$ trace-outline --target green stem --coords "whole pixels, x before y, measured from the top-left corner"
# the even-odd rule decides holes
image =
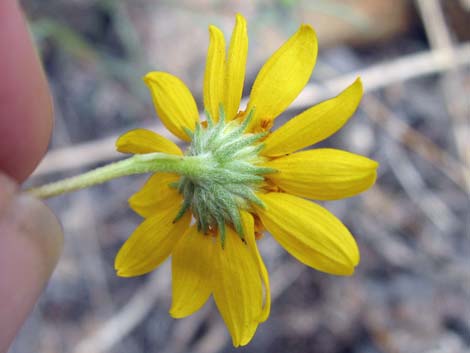
[[[28,189],[27,192],[35,196],[43,199],[89,187],[98,184],[117,178],[130,175],[154,172],[169,172],[189,176],[200,173],[200,158],[189,156],[178,156],[161,153],[151,153],[146,154],[135,155],[127,159],[112,163],[77,176],[71,177],[34,188]]]

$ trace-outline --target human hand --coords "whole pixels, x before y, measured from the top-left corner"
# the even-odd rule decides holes
[[[22,15],[16,0],[0,0],[0,7],[0,183],[0,353],[6,352],[15,335],[30,312],[51,274],[61,253],[63,239],[61,227],[52,212],[40,201],[20,192],[17,183],[21,183],[29,176],[45,153],[50,136],[52,125],[52,105],[45,77]]]

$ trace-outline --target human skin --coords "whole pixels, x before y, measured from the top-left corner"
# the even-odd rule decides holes
[[[62,248],[63,239],[61,227],[52,212],[39,200],[20,192],[20,184],[29,176],[40,161],[46,151],[50,136],[53,122],[52,105],[46,79],[19,6],[16,0],[0,0],[0,193],[0,353],[6,352],[16,334],[31,311],[45,286],[59,258]]]

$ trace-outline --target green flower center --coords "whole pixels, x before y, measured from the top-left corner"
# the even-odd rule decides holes
[[[249,210],[252,203],[263,207],[263,203],[255,194],[264,179],[263,175],[274,172],[271,168],[266,168],[258,165],[265,160],[258,154],[264,146],[259,140],[267,133],[244,133],[252,116],[252,111],[242,123],[235,121],[226,122],[223,108],[221,108],[219,121],[215,122],[206,111],[207,124],[196,123],[195,132],[187,131],[188,135],[193,139],[185,155],[199,159],[197,170],[181,178],[177,186],[184,199],[183,204],[175,220],[176,221],[190,208],[196,220],[198,229],[205,233],[218,229],[223,246],[225,237],[225,226],[230,224],[243,239],[243,231],[240,210]]]

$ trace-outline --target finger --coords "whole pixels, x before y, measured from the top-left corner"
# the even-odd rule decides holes
[[[1,79],[0,90],[0,169],[20,182],[25,180],[34,169],[46,151],[50,136],[52,125],[52,104],[45,76],[22,15],[16,0],[0,0],[0,75]]]
[[[53,214],[42,202],[25,194],[16,194],[13,181],[0,174],[0,304],[0,352],[6,352],[14,337],[36,302],[55,266],[61,253],[63,239],[61,227]],[[10,200],[9,204],[4,200]]]

